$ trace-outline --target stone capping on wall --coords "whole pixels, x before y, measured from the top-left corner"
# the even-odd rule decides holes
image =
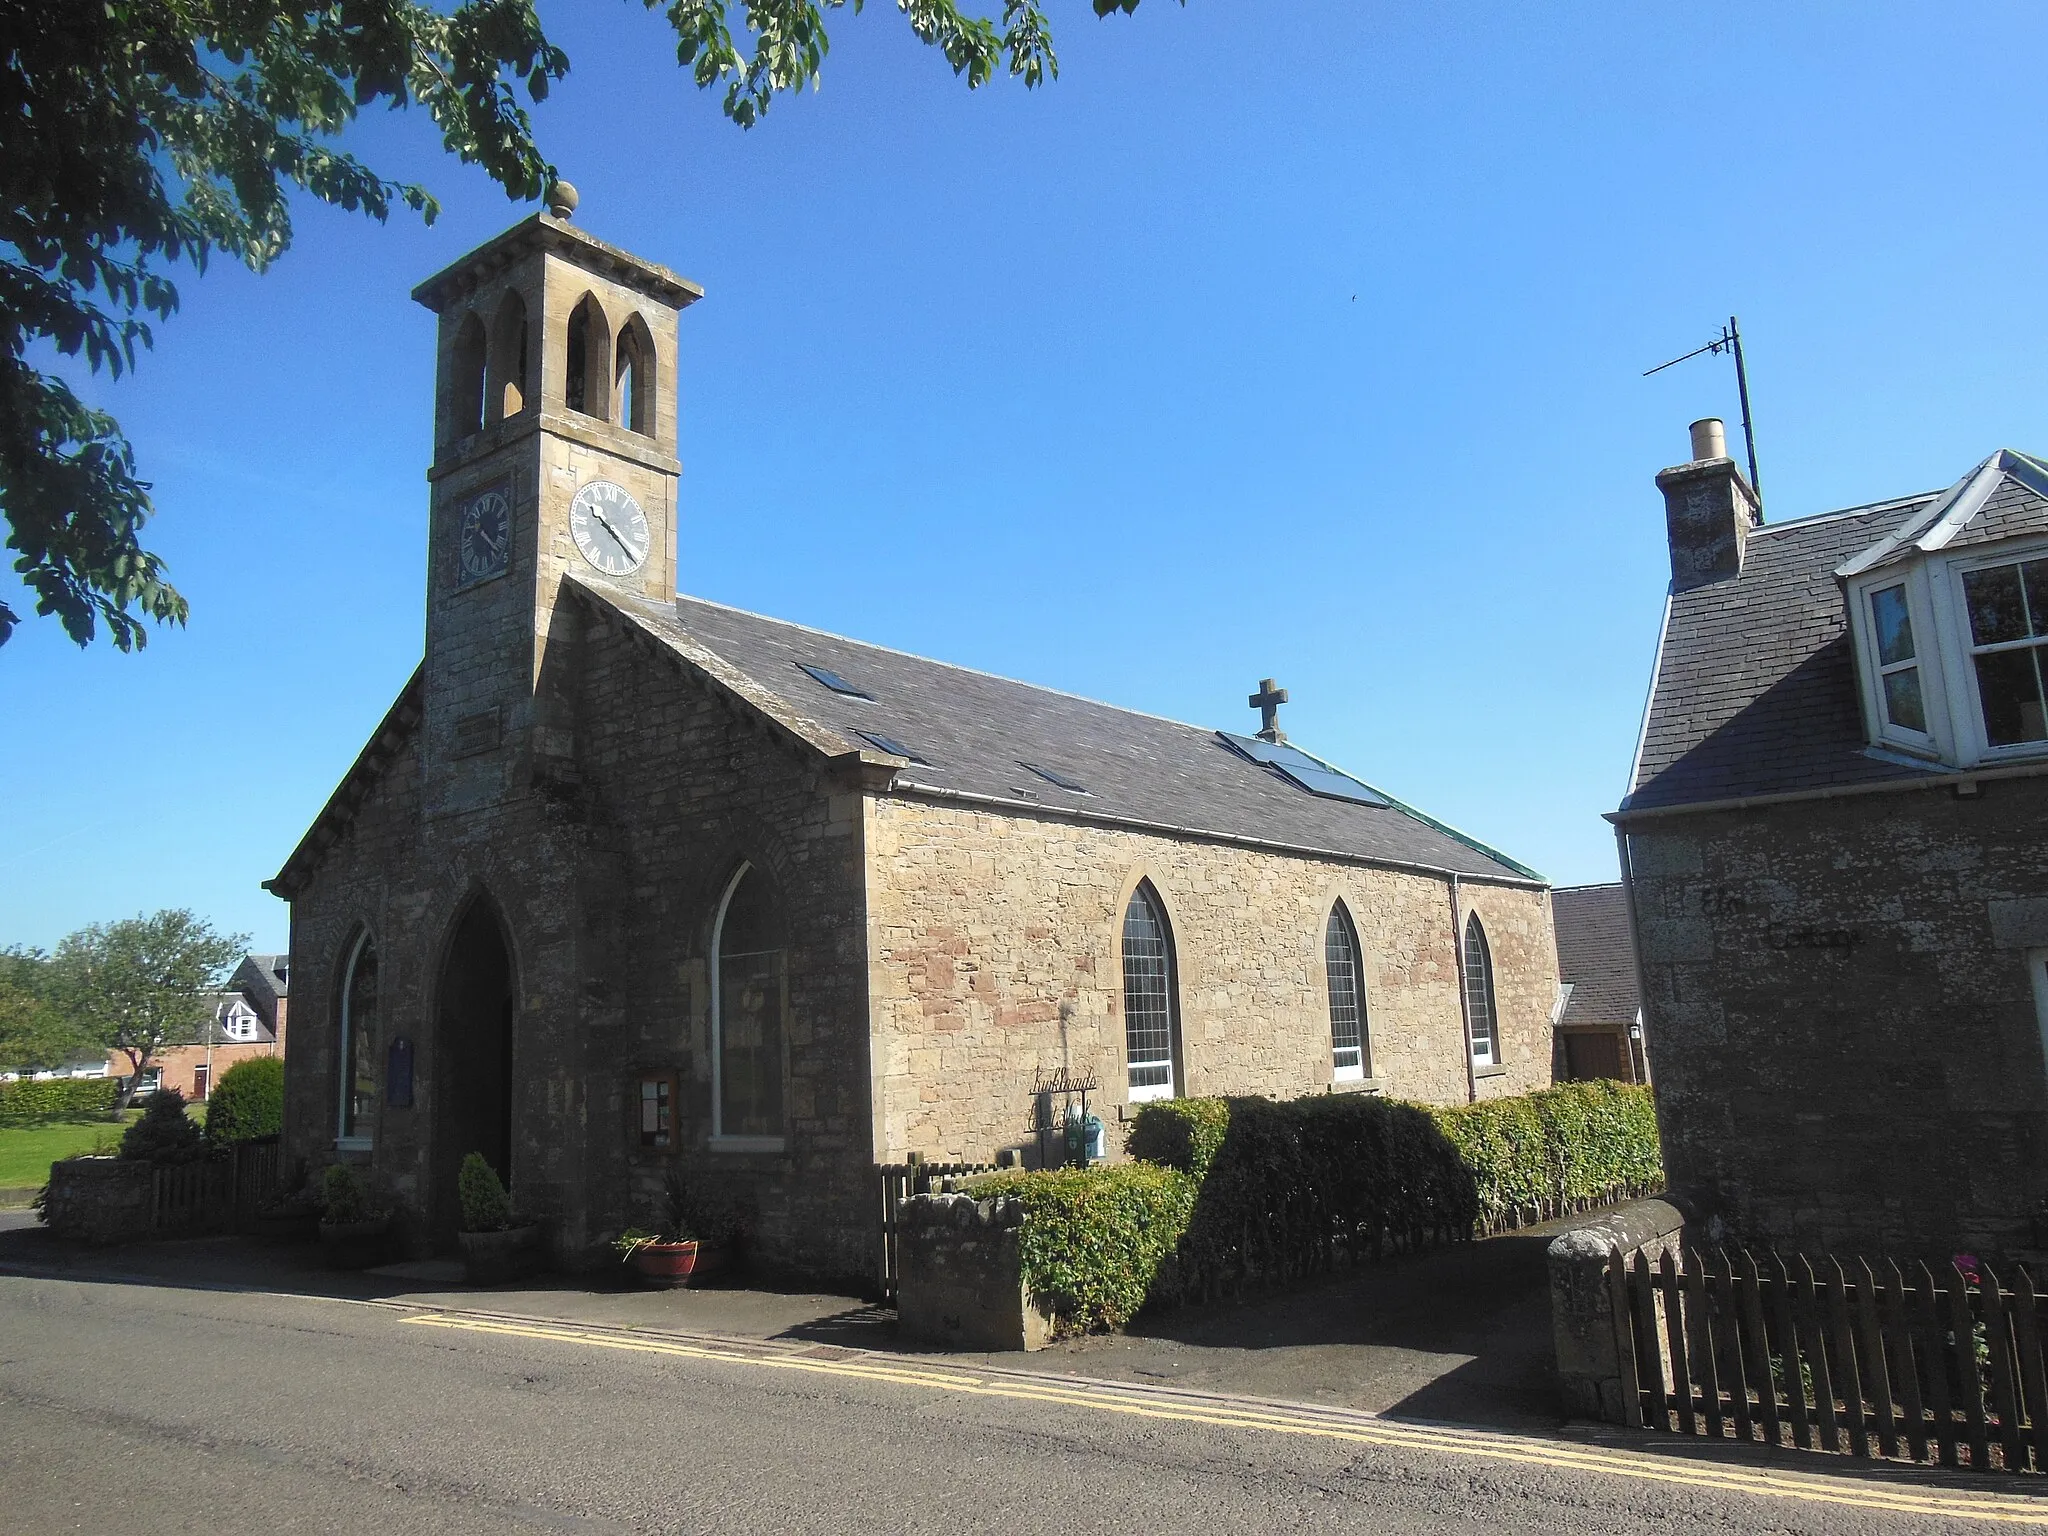
[[[1031,1302],[1022,1281],[1020,1235],[1024,1220],[1023,1204],[1014,1197],[977,1200],[969,1194],[923,1194],[904,1200],[899,1208],[899,1325],[905,1336],[968,1350],[1031,1350],[1044,1347],[1052,1338],[1052,1321]]]
[[[1617,1312],[1609,1276],[1612,1257],[1618,1253],[1626,1260],[1643,1251],[1653,1260],[1680,1247],[1688,1220],[1680,1208],[1666,1199],[1654,1198],[1621,1203],[1556,1236],[1547,1249],[1553,1331],[1560,1393],[1568,1417],[1625,1423],[1619,1330],[1630,1326],[1625,1312]]]

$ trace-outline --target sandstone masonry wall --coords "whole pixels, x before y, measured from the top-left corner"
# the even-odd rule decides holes
[[[1471,1098],[1456,943],[1467,910],[1478,910],[1494,950],[1503,1070],[1477,1081],[1478,1096],[1526,1091],[1551,1081],[1550,1017],[1558,979],[1546,891],[1460,881],[1455,921],[1450,883],[1438,878],[1019,814],[880,795],[867,801],[868,914],[876,1143],[880,1156],[988,1159],[1000,1147],[1036,1148],[1028,1129],[1034,1068],[1095,1072],[1112,1151],[1121,1147],[1120,1111],[1127,1098],[1122,1009],[1121,931],[1125,905],[1141,877],[1153,881],[1172,925],[1179,981],[1186,1092],[1298,1096],[1334,1086],[1323,943],[1331,903],[1344,899],[1361,937],[1372,1074],[1386,1094],[1444,1104]]]
[[[1645,976],[1644,1020],[1672,1189],[1750,1239],[1791,1247],[1944,1259],[1958,1250],[2042,1258],[2039,1213],[2048,1194],[2048,1074],[2025,955],[2048,941],[2048,779],[1983,781],[1969,799],[1940,788],[1636,822],[1628,834],[1635,930]]]

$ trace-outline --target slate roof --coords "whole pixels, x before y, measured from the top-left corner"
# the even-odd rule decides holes
[[[1636,958],[1623,886],[1617,883],[1554,889],[1551,897],[1561,981],[1573,987],[1559,1025],[1629,1025],[1638,1021],[1640,1006]]]
[[[1740,575],[1671,595],[1631,787],[1619,813],[1933,777],[1948,770],[1888,759],[1868,751],[1842,583],[1851,576],[1935,551],[2048,530],[2048,465],[2026,454],[2001,449],[1948,489],[1752,529]]]
[[[686,596],[670,607],[629,598],[580,579],[576,584],[827,756],[857,753],[874,763],[896,765],[898,790],[1000,801],[1015,811],[1036,805],[1085,819],[1195,833],[1298,851],[1433,868],[1484,879],[1541,884],[1534,871],[1405,805],[1369,806],[1311,795],[1230,749],[1213,731],[903,653]],[[798,663],[829,668],[873,699],[850,698],[813,679]],[[861,732],[893,740],[928,761],[902,766]],[[1034,774],[1025,764],[1037,764],[1085,785],[1089,793],[1073,793]]]

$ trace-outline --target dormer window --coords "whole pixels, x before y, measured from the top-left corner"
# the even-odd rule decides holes
[[[2048,649],[2048,557],[1989,565],[1960,573],[1970,634],[1970,650],[1986,746],[1993,749],[2048,741],[2048,708],[2044,708],[2042,652]]]
[[[1870,607],[1886,720],[1891,726],[1923,736],[1927,733],[1927,718],[1921,683],[1921,676],[1905,584],[1901,581],[1870,594]]]

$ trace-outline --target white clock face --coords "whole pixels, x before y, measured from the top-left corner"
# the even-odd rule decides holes
[[[608,576],[625,576],[640,568],[647,558],[650,541],[649,526],[640,506],[625,488],[603,479],[585,484],[575,495],[570,511],[570,529],[577,548],[592,566]]]

